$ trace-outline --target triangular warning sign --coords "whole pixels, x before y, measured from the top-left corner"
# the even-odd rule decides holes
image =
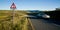
[[[10,8],[11,9],[16,9],[16,6],[13,2]]]

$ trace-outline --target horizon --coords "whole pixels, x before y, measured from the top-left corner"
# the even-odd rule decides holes
[[[55,11],[55,10],[15,10],[15,11]],[[7,10],[7,11],[10,11],[11,9]],[[5,10],[2,10],[2,11],[5,11]],[[1,10],[1,9],[0,9]]]

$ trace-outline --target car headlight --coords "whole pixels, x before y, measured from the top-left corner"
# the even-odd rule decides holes
[[[45,17],[50,18],[50,16],[48,15]]]
[[[48,15],[44,15],[41,17],[46,18],[50,18],[50,16]]]

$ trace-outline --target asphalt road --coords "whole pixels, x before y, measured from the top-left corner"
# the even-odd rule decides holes
[[[50,23],[42,19],[30,19],[35,30],[60,30],[60,25],[57,25],[53,23]]]

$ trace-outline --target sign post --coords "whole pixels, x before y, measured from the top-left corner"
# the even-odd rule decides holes
[[[16,6],[13,2],[10,8],[11,10],[12,8],[12,22],[14,20],[15,12]]]

